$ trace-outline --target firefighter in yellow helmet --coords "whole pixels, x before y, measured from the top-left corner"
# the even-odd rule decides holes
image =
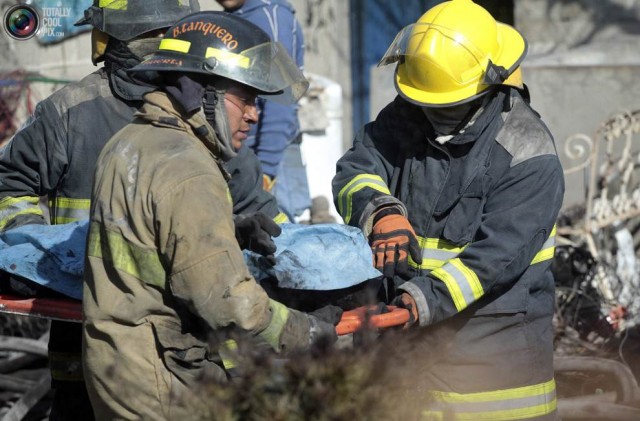
[[[298,101],[309,85],[280,43],[272,42],[264,31],[243,19],[227,13],[210,11],[187,15],[168,30],[155,53],[129,71],[154,82],[160,88],[144,95],[144,103],[132,121],[109,140],[98,159],[93,187],[83,305],[84,317],[83,364],[88,391],[97,419],[172,420],[190,416],[194,394],[202,380],[224,381],[234,373],[223,357],[226,340],[241,334],[249,344],[266,346],[279,354],[310,347],[320,336],[336,340],[335,325],[271,300],[250,274],[236,238],[224,162],[233,156],[233,150],[246,140],[249,127],[257,122],[256,95],[287,103]]]
[[[516,29],[496,21],[486,10],[469,0],[450,0],[434,7],[398,34],[380,64],[396,63],[394,82],[398,95],[356,137],[350,150],[339,160],[333,184],[335,204],[347,224],[360,227],[369,238],[376,266],[390,279],[391,302],[412,309],[413,324],[433,331],[443,329],[454,332],[452,352],[437,357],[423,380],[431,393],[415,397],[425,401],[422,415],[430,419],[500,420],[556,418],[555,386],[552,366],[553,346],[554,281],[550,269],[554,253],[555,223],[564,193],[563,175],[552,135],[529,104],[527,88],[522,84],[520,66],[527,52],[526,41]]]

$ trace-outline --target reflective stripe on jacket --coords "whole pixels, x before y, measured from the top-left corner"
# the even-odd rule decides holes
[[[430,135],[430,127],[420,109],[399,98],[383,110],[375,121],[367,125],[356,139],[352,148],[339,160],[333,184],[336,207],[348,224],[361,227],[368,234],[373,213],[384,206],[397,206],[408,218],[420,240],[424,260],[420,267],[411,261],[416,277],[411,279],[425,317],[420,322],[424,325],[447,319],[478,301],[487,305],[486,312],[525,309],[529,292],[554,287],[549,268],[553,256],[554,224],[562,202],[564,186],[562,170],[552,138],[545,126],[514,90],[510,99],[500,92],[485,106],[485,110],[473,125],[444,145],[437,144]],[[505,111],[505,102],[511,104]]]
[[[472,123],[445,144],[436,143],[433,131],[421,109],[398,97],[358,134],[351,149],[339,160],[333,186],[335,204],[347,224],[360,227],[368,236],[375,213],[383,207],[394,206],[406,215],[417,235],[422,251],[422,265],[409,261],[414,275],[408,280],[396,279],[399,290],[409,292],[417,303],[420,324],[430,329],[454,332],[450,352],[436,357],[437,362],[424,374],[425,387],[432,391],[432,400],[424,396],[427,420],[447,413],[454,419],[522,419],[540,417],[554,419],[556,412],[552,366],[553,340],[554,283],[550,268],[554,252],[556,218],[562,203],[564,188],[563,174],[552,137],[543,123],[516,90],[506,89],[491,95]]]
[[[103,68],[75,83],[69,84],[38,104],[34,113],[0,153],[0,231],[29,223],[52,224],[68,223],[89,217],[91,186],[96,160],[105,143],[118,131],[132,120],[135,111],[142,103],[142,99],[128,90],[128,83],[114,76],[110,80],[118,85],[118,91],[139,99],[130,101],[114,95],[109,82],[108,74]],[[282,217],[274,197],[262,189],[262,173],[256,156],[244,150],[226,164],[234,176],[229,184],[234,204],[234,214],[260,211],[279,221]],[[43,196],[48,196],[50,220],[46,221],[38,199]],[[140,91],[138,86],[131,91]]]

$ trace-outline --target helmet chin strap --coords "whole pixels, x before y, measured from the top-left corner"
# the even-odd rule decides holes
[[[231,141],[231,132],[224,99],[224,95],[226,91],[226,83],[223,82],[223,79],[218,79],[215,86],[207,85],[203,99],[203,108],[206,119],[213,128],[220,144],[221,152],[221,157],[225,162],[236,156],[236,152],[233,147]]]
[[[214,82],[215,86],[207,83],[205,78],[200,75],[188,74],[169,74],[164,76],[163,89],[172,96],[180,105],[188,118],[202,111],[207,121],[214,131],[213,135],[221,160],[227,161],[236,155],[231,143],[231,134],[223,96],[228,85],[224,78],[216,78]]]

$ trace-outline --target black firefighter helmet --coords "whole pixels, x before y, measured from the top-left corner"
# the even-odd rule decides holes
[[[223,77],[255,88],[259,95],[286,104],[294,103],[305,93],[309,85],[302,72],[293,61],[282,44],[271,41],[270,37],[262,29],[240,17],[224,12],[205,11],[186,16],[168,29],[157,51],[141,63],[129,70],[135,72],[147,71],[191,73]]]
[[[169,27],[181,18],[185,16],[200,10],[198,0],[93,0],[93,5],[84,11],[84,17],[74,24],[78,26],[90,24],[89,25],[121,41],[128,41],[147,32]]]

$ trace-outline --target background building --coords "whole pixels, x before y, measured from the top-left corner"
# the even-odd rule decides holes
[[[563,164],[568,168],[574,164],[565,150],[565,140],[574,133],[593,134],[603,120],[616,112],[640,108],[640,20],[640,0],[477,0],[499,20],[513,24],[529,40],[529,54],[523,65],[524,78],[531,91],[533,105],[548,124],[557,141]],[[336,147],[342,152],[348,148],[355,131],[372,118],[395,94],[392,81],[393,65],[377,69],[376,64],[398,31],[441,0],[291,0],[305,32],[306,45],[305,70],[310,76],[317,75],[316,82],[303,105],[309,107],[301,113],[303,130],[316,136],[314,142],[323,142],[322,134],[330,133],[329,156],[336,156]],[[26,118],[37,102],[69,81],[77,80],[95,69],[90,60],[90,32],[67,37],[47,36],[51,31],[44,30],[35,38],[25,41],[13,40],[0,30],[0,141],[5,140]],[[71,16],[59,16],[55,33],[78,31],[72,24],[92,0],[28,0],[41,8],[69,8]],[[568,177],[566,204],[578,202],[584,198],[583,173],[576,172]],[[201,0],[202,9],[220,10],[219,5],[213,0]],[[12,5],[18,1],[2,2],[2,12]],[[340,104],[335,104],[336,84],[339,88]],[[332,86],[330,98],[323,94],[326,86]],[[338,132],[334,126],[338,119],[340,124]],[[324,160],[321,165],[330,165],[330,161]],[[314,153],[323,149],[315,145]],[[327,132],[331,120],[334,124]]]

